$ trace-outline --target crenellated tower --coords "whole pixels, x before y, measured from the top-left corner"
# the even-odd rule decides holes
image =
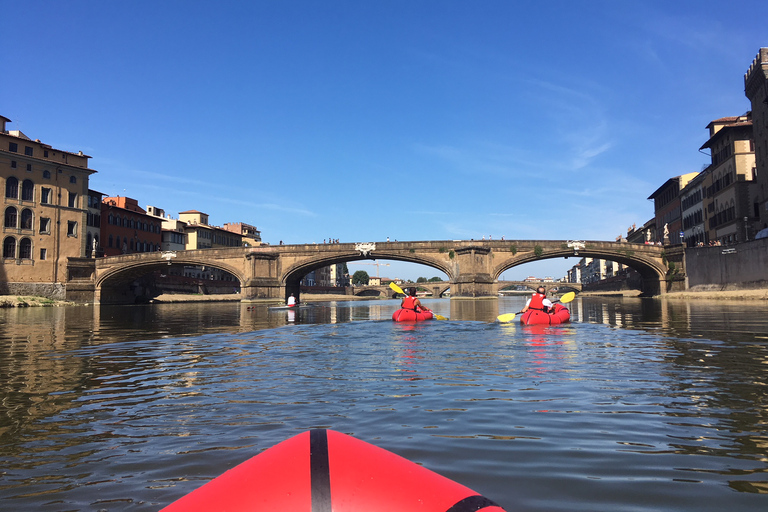
[[[753,135],[757,175],[756,179],[757,187],[755,202],[753,206],[755,215],[760,217],[758,230],[768,226],[768,48],[761,48],[744,76],[745,94],[751,103],[753,126]]]

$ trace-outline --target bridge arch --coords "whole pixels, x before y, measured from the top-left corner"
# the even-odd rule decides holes
[[[284,270],[280,279],[281,285],[285,287],[285,296],[292,294],[299,298],[300,288],[300,282],[303,277],[314,270],[336,264],[370,260],[392,260],[420,264],[434,268],[448,275],[450,280],[453,269],[444,263],[424,256],[403,254],[388,254],[384,251],[376,250],[375,258],[362,256],[359,252],[331,255],[325,254],[319,254],[315,257],[295,263]],[[441,294],[446,291],[442,289]]]
[[[667,268],[662,262],[652,258],[645,258],[636,254],[629,248],[623,252],[617,251],[615,247],[604,248],[588,246],[574,254],[573,248],[551,249],[544,254],[536,255],[533,251],[511,256],[497,264],[493,271],[493,278],[497,280],[502,273],[511,268],[536,261],[547,259],[575,257],[585,257],[617,262],[635,270],[640,274],[643,280],[643,292],[655,295],[663,292],[661,283],[665,280]]]
[[[137,260],[128,256],[121,264],[115,265],[98,275],[95,281],[95,292],[97,296],[97,302],[104,303],[120,303],[133,302],[137,295],[148,298],[153,294],[152,287],[147,285],[141,286],[142,290],[131,290],[130,285],[155,271],[167,269],[170,264],[165,260],[160,259],[146,260]],[[242,271],[224,263],[211,260],[188,258],[182,258],[172,260],[172,265],[179,266],[199,266],[213,268],[224,271],[234,276],[242,289],[245,280]]]

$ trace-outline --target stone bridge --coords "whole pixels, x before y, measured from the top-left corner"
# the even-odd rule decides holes
[[[243,300],[283,300],[291,293],[299,297],[301,278],[313,270],[333,264],[368,259],[404,261],[426,265],[440,270],[450,278],[451,298],[497,297],[499,276],[505,271],[516,266],[545,259],[583,256],[619,262],[638,271],[643,279],[643,292],[651,296],[667,292],[667,257],[662,246],[596,241],[577,242],[565,241],[429,241],[287,245],[179,251],[175,253],[141,253],[94,259],[70,258],[68,267],[67,296],[70,300],[103,303],[132,303],[141,292],[140,278],[171,265],[188,265],[207,266],[224,270],[239,280]]]

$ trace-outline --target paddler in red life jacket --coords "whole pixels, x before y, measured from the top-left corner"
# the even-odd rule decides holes
[[[553,307],[553,303],[548,299],[546,297],[546,289],[543,287],[539,287],[526,304],[521,312],[523,313],[530,309],[544,311],[545,313],[549,313]]]
[[[401,306],[402,309],[408,309],[413,310],[417,312],[424,311],[431,311],[422,305],[416,295],[417,290],[414,286],[408,289],[408,295],[402,299]]]

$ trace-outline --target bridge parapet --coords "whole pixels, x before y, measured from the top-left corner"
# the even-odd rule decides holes
[[[310,271],[333,264],[368,259],[398,260],[422,264],[438,269],[449,277],[452,298],[496,297],[498,293],[497,279],[504,271],[521,264],[544,259],[566,257],[589,257],[617,261],[637,270],[642,276],[646,293],[652,294],[665,293],[667,285],[667,263],[663,247],[615,242],[587,241],[576,245],[571,241],[502,240],[486,241],[447,240],[442,241],[378,242],[363,245],[353,243],[264,246],[249,248],[206,249],[176,252],[175,258],[158,252],[142,253],[95,259],[92,281],[97,302],[104,290],[116,290],[141,276],[172,264],[208,266],[227,271],[239,280],[244,300],[284,300],[289,293],[300,294],[299,282]],[[79,285],[83,288],[86,280],[75,276],[83,264],[73,261],[71,266],[73,274],[69,281],[73,290]],[[428,288],[428,283],[418,283]]]

